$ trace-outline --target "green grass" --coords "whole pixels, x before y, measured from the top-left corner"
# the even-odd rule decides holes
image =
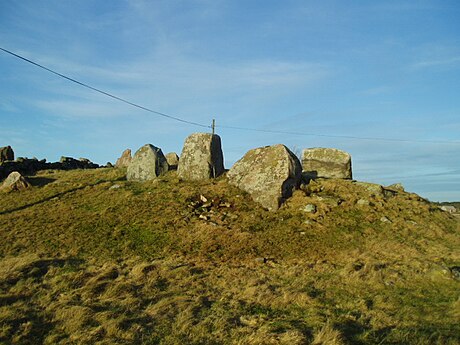
[[[401,193],[393,197],[373,196],[363,187],[348,181],[319,181],[298,192],[277,212],[265,211],[246,194],[227,184],[226,177],[199,183],[181,182],[172,171],[153,182],[139,183],[125,181],[123,169],[100,169],[75,171],[45,171],[32,178],[33,188],[25,192],[1,194],[0,206],[0,343],[13,344],[341,344],[460,344],[460,315],[459,282],[450,274],[449,267],[460,265],[460,240],[458,219],[443,212],[415,194]],[[317,213],[306,213],[301,210],[308,203],[316,204]],[[355,204],[360,199],[370,200],[370,206]],[[392,223],[380,221],[384,214]]]

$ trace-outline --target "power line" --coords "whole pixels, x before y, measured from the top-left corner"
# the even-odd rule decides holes
[[[0,50],[1,50],[24,61],[36,66],[47,71],[65,79],[72,82],[84,87],[102,94],[117,100],[148,112],[156,114],[160,116],[184,123],[206,128],[210,128],[212,126],[202,124],[195,122],[186,120],[157,111],[148,108],[129,101],[89,85],[67,76],[53,70],[24,57],[10,51],[1,47],[0,46]]]
[[[62,74],[42,65],[20,55],[10,51],[4,48],[0,47],[0,50],[24,61],[47,71],[67,80],[94,91],[132,106],[154,114],[184,123],[206,128],[216,128],[229,129],[277,134],[282,134],[304,136],[308,136],[336,138],[355,140],[383,141],[390,142],[402,142],[425,143],[450,144],[460,144],[460,142],[456,141],[426,140],[403,139],[376,137],[365,137],[341,135],[334,135],[313,133],[297,132],[261,129],[235,126],[217,125],[213,124],[212,126],[190,121],[174,116],[157,111],[151,109],[132,102],[99,89]]]
[[[406,139],[375,137],[364,137],[341,135],[334,135],[322,134],[303,132],[297,132],[277,130],[260,129],[221,125],[215,125],[216,128],[231,129],[240,130],[261,132],[265,133],[282,134],[304,136],[312,136],[319,137],[338,138],[344,139],[363,140],[375,141],[398,142],[402,142],[425,143],[450,144],[460,144],[460,142],[454,141],[430,140],[422,140]]]

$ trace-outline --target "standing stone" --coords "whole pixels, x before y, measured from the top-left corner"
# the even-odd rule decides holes
[[[177,170],[179,162],[179,156],[174,152],[170,152],[165,155],[165,157],[169,165],[169,169],[172,170]]]
[[[0,163],[4,162],[5,161],[14,161],[14,152],[10,145],[5,147],[0,147]]]
[[[129,149],[124,150],[120,158],[117,159],[115,166],[117,168],[128,167],[132,160],[131,151],[131,149],[127,148]]]
[[[303,150],[302,157],[303,176],[308,179],[321,178],[329,178],[352,179],[351,155],[346,152],[333,148],[309,148]]]
[[[204,180],[214,178],[220,176],[224,171],[223,158],[223,154],[221,146],[221,140],[218,135],[206,133],[194,133],[188,137],[185,141],[178,165],[178,175],[181,179],[194,181],[199,180]]]
[[[150,144],[146,144],[139,149],[135,154],[131,162],[128,167],[127,172],[127,180],[141,181],[145,181],[155,179],[160,175],[167,172],[169,168],[168,164],[160,148],[154,146]]]
[[[7,192],[14,191],[21,191],[26,189],[30,187],[31,185],[19,172],[15,171],[11,172],[0,187],[0,190],[3,191]]]
[[[258,202],[265,208],[269,210],[277,210],[284,201],[292,195],[294,189],[299,186],[301,178],[301,165],[299,160],[285,145],[280,144],[253,149],[249,151],[238,161],[233,166],[229,171],[227,175],[230,184],[234,185],[250,194],[254,201]]]

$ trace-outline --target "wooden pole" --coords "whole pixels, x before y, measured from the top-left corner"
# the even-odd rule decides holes
[[[212,122],[212,133],[214,136],[215,132],[215,119],[213,119]]]

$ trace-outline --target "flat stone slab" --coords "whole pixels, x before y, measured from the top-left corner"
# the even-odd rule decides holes
[[[352,175],[351,156],[347,152],[333,148],[309,148],[302,151],[302,165],[303,175],[305,179],[324,178],[329,178],[352,179]]]

